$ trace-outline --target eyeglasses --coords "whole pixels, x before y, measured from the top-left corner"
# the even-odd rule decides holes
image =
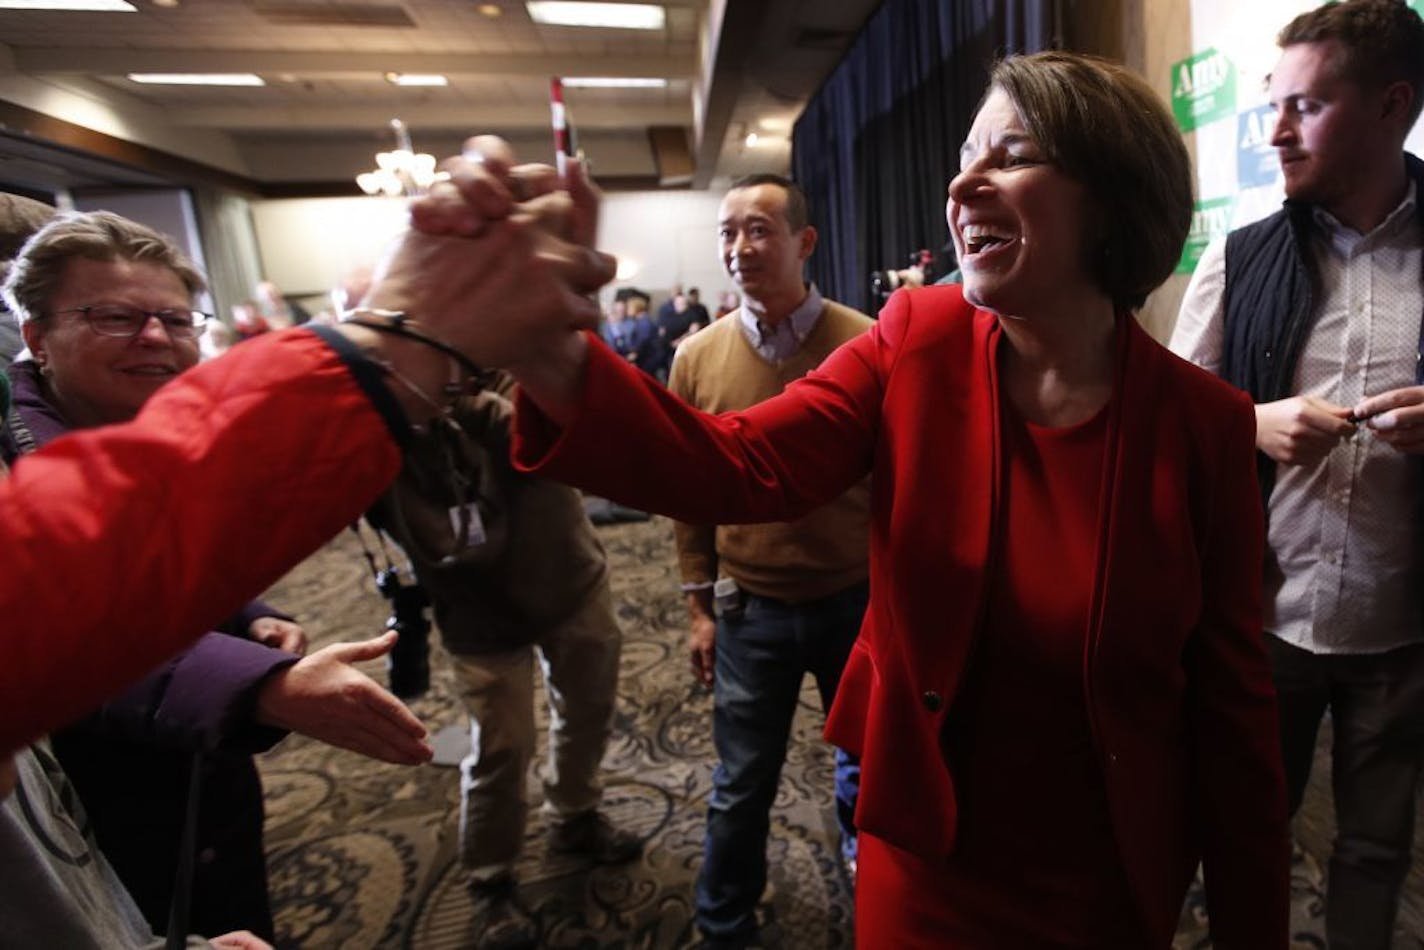
[[[80,313],[91,328],[100,335],[119,338],[132,338],[138,336],[147,325],[151,318],[157,318],[172,339],[194,339],[200,334],[211,315],[199,310],[183,309],[169,309],[154,311],[147,311],[140,308],[121,305],[95,305],[57,310],[52,313]]]

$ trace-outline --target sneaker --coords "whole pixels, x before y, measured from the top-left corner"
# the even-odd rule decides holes
[[[601,813],[594,809],[554,825],[550,833],[550,849],[558,853],[584,855],[597,864],[617,864],[630,861],[643,853],[644,841],[635,834],[615,828]]]
[[[536,946],[534,921],[517,901],[515,893],[515,880],[511,877],[505,876],[486,882],[470,882],[468,888],[474,907],[474,921],[476,930],[475,947],[479,950],[533,950]]]

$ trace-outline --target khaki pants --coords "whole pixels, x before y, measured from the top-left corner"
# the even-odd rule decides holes
[[[598,772],[610,732],[616,697],[621,632],[613,613],[611,595],[605,581],[577,613],[531,647],[503,653],[452,656],[459,690],[470,719],[472,752],[462,761],[460,840],[462,862],[474,881],[486,881],[510,872],[522,848],[527,816],[526,776],[536,746],[533,671],[534,658],[537,650],[550,709],[549,759],[542,773],[546,807],[562,820],[597,807],[602,790]]]

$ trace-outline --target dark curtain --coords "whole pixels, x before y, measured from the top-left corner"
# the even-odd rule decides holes
[[[944,216],[947,184],[958,168],[958,153],[995,57],[1008,52],[1032,52],[1054,45],[1053,0],[887,0],[861,31],[845,58],[805,108],[793,131],[792,174],[807,193],[812,221],[819,231],[819,244],[807,272],[826,296],[872,313],[879,307],[870,290],[871,271],[906,267],[921,248],[934,252],[942,273],[954,264],[941,253],[949,238]]]

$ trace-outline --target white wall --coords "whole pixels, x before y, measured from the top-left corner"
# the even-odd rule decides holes
[[[654,295],[654,307],[665,298],[672,283],[699,287],[703,304],[714,310],[721,291],[734,288],[720,263],[716,245],[718,209],[722,192],[692,191],[647,191],[612,194],[606,197],[600,218],[598,248],[620,257],[620,270],[632,270],[631,275],[615,281],[607,296],[618,286],[635,286]]]
[[[253,220],[264,276],[290,295],[309,296],[324,294],[353,266],[375,262],[389,242],[406,227],[406,202],[402,199],[364,196],[356,198],[297,199],[252,201]]]
[[[720,291],[733,288],[719,261],[716,248],[717,214],[721,193],[682,191],[612,193],[604,199],[597,244],[603,250],[618,256],[630,275],[611,284],[605,294],[608,299],[618,286],[634,286],[653,294],[656,303],[662,301],[673,283],[700,287],[704,304],[714,308]],[[291,295],[312,295],[324,293],[349,267],[376,260],[387,243],[405,227],[406,217],[403,199],[347,198],[267,200],[252,202],[254,226],[265,276]]]

